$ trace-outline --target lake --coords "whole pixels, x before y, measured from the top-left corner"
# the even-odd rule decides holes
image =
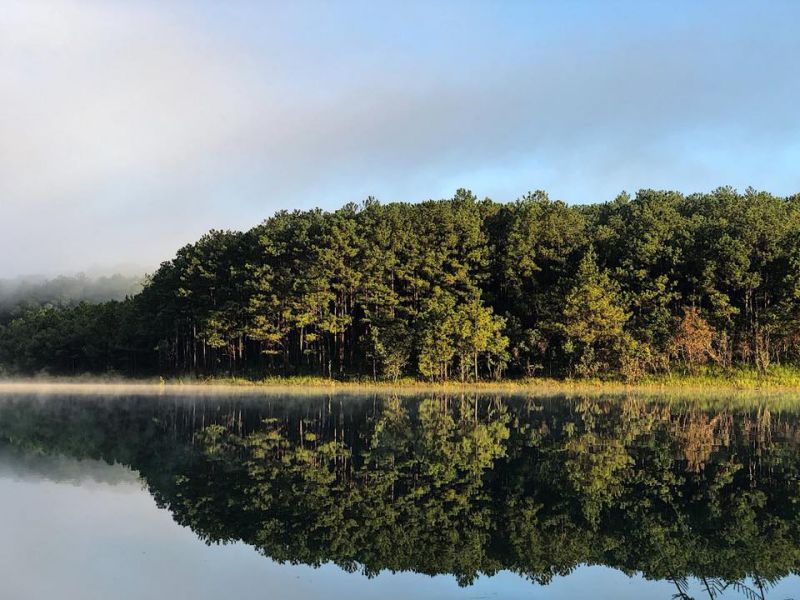
[[[800,401],[769,398],[667,398],[633,395],[511,396],[500,394],[429,395],[276,393],[106,393],[101,388],[85,393],[3,391],[0,400],[0,597],[16,600],[62,599],[263,598],[277,599],[458,598],[665,598],[800,598]]]

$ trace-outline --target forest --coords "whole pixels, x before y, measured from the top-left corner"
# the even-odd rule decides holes
[[[35,305],[0,316],[0,368],[9,374],[111,373],[128,376],[262,377],[312,375],[341,379],[477,380],[522,377],[599,377],[635,380],[649,374],[746,367],[762,372],[776,365],[800,366],[800,195],[780,197],[751,189],[741,192],[725,187],[709,193],[686,195],[677,192],[646,190],[599,204],[569,205],[537,191],[508,204],[482,199],[460,188],[451,199],[383,204],[372,198],[337,210],[281,211],[246,232],[213,230],[180,250],[147,278],[142,290],[122,300]]]

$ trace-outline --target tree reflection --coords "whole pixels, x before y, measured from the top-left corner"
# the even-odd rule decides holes
[[[689,581],[710,600],[732,592],[746,598],[763,598],[778,579],[797,571],[800,558],[800,418],[793,410],[706,408],[696,405],[613,397],[525,399],[465,396],[389,397],[336,397],[269,399],[261,402],[230,399],[128,399],[108,401],[71,398],[41,403],[22,398],[0,403],[0,441],[31,452],[56,453],[122,463],[138,471],[159,505],[208,543],[247,542],[273,560],[314,565],[330,562],[370,576],[384,570],[454,575],[463,586],[480,576],[508,569],[543,585],[583,564],[602,565],[674,583],[676,598],[691,599]]]

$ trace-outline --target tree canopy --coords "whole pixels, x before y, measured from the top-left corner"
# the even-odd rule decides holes
[[[645,373],[696,369],[703,364],[747,365],[763,371],[774,364],[800,365],[800,196],[784,198],[757,191],[721,188],[710,193],[689,195],[649,190],[601,204],[571,206],[535,191],[512,203],[498,203],[459,189],[451,199],[384,204],[372,199],[333,211],[281,211],[247,232],[213,230],[180,250],[147,279],[143,290],[125,300],[65,306],[37,306],[0,319],[0,363],[7,371],[68,373],[112,371],[123,374],[262,376],[308,374],[336,377],[479,379],[526,375],[638,377]]]

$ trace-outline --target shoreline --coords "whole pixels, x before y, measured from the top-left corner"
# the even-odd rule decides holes
[[[578,395],[582,394],[681,395],[717,396],[724,395],[779,395],[797,393],[800,400],[800,380],[794,381],[792,377],[785,381],[779,377],[755,379],[750,377],[734,379],[726,377],[705,375],[656,378],[635,382],[592,380],[563,380],[539,378],[498,381],[464,382],[428,382],[406,379],[395,382],[363,380],[359,381],[344,381],[313,377],[279,377],[256,380],[239,378],[195,379],[132,379],[85,376],[64,377],[0,378],[0,395],[19,393],[57,394],[56,393],[121,395],[126,394],[166,395],[174,393],[272,395],[281,393],[310,394],[348,393],[353,394],[382,393],[403,395],[436,394],[502,394],[522,396]]]

